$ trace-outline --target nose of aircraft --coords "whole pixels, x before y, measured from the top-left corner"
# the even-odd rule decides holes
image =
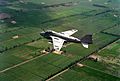
[[[45,33],[44,31],[43,31],[39,34],[43,36]]]

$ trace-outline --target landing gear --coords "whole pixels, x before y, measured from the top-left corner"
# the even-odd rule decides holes
[[[53,47],[48,47],[48,48],[42,51],[42,53],[46,54],[51,53],[59,54],[63,54],[67,52],[65,50],[63,51],[58,51],[52,48]]]
[[[52,53],[59,54],[63,54],[63,51],[58,51],[54,50],[56,51],[52,51]]]

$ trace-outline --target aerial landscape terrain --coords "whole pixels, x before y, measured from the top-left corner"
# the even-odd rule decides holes
[[[0,81],[120,81],[120,0],[0,0]],[[40,35],[40,32],[48,30],[53,30],[57,32],[61,32],[65,31],[73,29],[79,30],[72,36],[79,38],[81,38],[87,34],[92,34],[93,44],[89,44],[89,48],[85,48],[79,43],[69,42],[65,42],[62,48],[63,54],[57,54],[53,52],[46,52],[48,53],[42,52],[49,49],[53,46],[50,40],[47,39]]]

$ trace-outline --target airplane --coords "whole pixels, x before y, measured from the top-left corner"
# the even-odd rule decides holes
[[[62,32],[59,33],[52,30],[43,31],[39,34],[48,39],[52,38],[53,44],[53,49],[56,51],[60,51],[65,41],[67,42],[71,42],[80,43],[84,46],[82,47],[88,48],[88,44],[92,44],[93,43],[92,40],[92,35],[90,34],[86,35],[83,37],[79,39],[80,38],[76,38],[74,37],[70,35],[72,35],[78,31],[79,30],[73,29],[71,30],[70,30]]]

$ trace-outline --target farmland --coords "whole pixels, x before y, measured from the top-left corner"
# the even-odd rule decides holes
[[[110,34],[118,36],[120,36],[120,32],[116,30],[120,30],[120,29],[119,25],[118,25],[114,27],[104,31],[104,33]]]
[[[97,53],[97,56],[98,54],[100,60],[97,62],[89,60],[85,60],[84,62],[80,62],[85,66],[81,67],[80,67],[76,65],[71,68],[66,72],[62,74],[51,80],[52,81],[60,81],[58,80],[63,81],[71,81],[75,80],[74,81],[78,80],[83,81],[94,81],[92,80],[97,81],[105,81],[103,80],[108,81],[119,81],[120,77],[119,74],[120,76],[119,72],[120,70],[119,66],[120,68],[119,54],[120,50],[119,52],[120,47],[119,42],[120,44],[119,40],[106,47],[102,50]],[[108,77],[110,78],[107,78]]]
[[[102,72],[100,72],[92,68],[90,68],[86,66],[82,67],[75,66],[73,67],[66,72],[51,80],[52,81],[69,81],[67,80],[72,81],[79,81],[77,80],[82,81],[120,81],[118,80],[120,79],[115,77]],[[108,77],[110,78],[107,78]]]
[[[120,78],[119,73],[119,61],[120,45],[119,47],[120,42],[119,38],[120,38],[119,14],[120,14],[118,5],[120,2],[119,0],[113,1],[115,0],[58,0],[0,0],[0,13],[6,13],[10,15],[10,18],[4,19],[0,18],[0,81],[44,81],[69,68],[68,71],[52,79],[51,81],[78,81],[76,80],[83,81],[99,81],[113,81],[119,81]],[[48,42],[51,41],[44,38],[40,35],[40,31],[46,30],[50,29],[59,32],[65,31],[71,29],[75,29],[80,30],[72,36],[80,38],[87,34],[93,34],[93,44],[90,45],[88,49],[83,48],[81,44],[77,43],[65,43],[62,50],[66,52],[61,55],[53,54],[55,53],[42,54],[41,51],[48,48],[53,46]],[[101,59],[100,61],[96,62],[89,60],[82,61],[82,59],[92,53],[96,53]],[[85,65],[83,68],[76,66],[76,62],[79,62]],[[109,58],[115,60],[108,61]],[[98,68],[96,69],[93,68]]]

